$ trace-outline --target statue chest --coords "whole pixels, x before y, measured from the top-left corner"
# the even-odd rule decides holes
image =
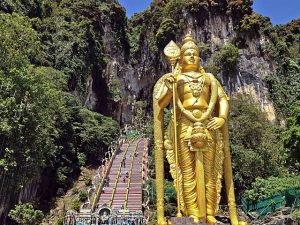
[[[177,87],[178,95],[180,99],[183,104],[184,108],[206,108],[208,104],[210,97],[210,82],[209,78],[205,75],[194,78],[183,75],[179,75],[177,79]]]

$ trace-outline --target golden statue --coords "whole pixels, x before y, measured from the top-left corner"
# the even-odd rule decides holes
[[[204,71],[199,62],[199,49],[191,35],[186,35],[183,41],[181,49],[172,41],[165,49],[164,53],[169,59],[172,65],[172,73],[165,74],[157,82],[154,88],[153,99],[154,119],[155,156],[157,191],[157,214],[158,224],[166,224],[164,216],[164,173],[163,158],[165,154],[170,165],[170,171],[173,178],[177,194],[177,200],[178,210],[177,217],[182,217],[182,213],[186,216],[192,217],[196,223],[200,220],[212,224],[218,222],[215,218],[219,206],[222,178],[224,174],[231,224],[236,225],[247,224],[238,220],[237,216],[232,173],[227,124],[228,112],[228,98],[220,84],[213,75]],[[172,100],[173,108],[172,119],[167,129],[163,131],[164,108],[168,106]]]

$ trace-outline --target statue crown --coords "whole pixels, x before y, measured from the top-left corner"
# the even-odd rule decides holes
[[[182,56],[184,52],[189,49],[193,49],[196,50],[199,54],[199,49],[196,43],[196,42],[193,38],[191,34],[187,34],[183,40],[182,42],[181,53]]]

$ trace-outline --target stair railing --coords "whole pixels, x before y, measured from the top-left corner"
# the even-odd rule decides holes
[[[95,209],[100,196],[101,191],[103,187],[105,178],[106,178],[111,167],[113,161],[115,157],[117,152],[120,148],[122,144],[122,141],[121,142],[119,138],[111,147],[111,148],[115,150],[113,150],[112,157],[111,157],[105,172],[104,176],[102,176],[101,180],[98,185],[98,187],[94,196],[91,209],[92,211],[93,213]],[[121,144],[119,144],[120,142]]]
[[[123,160],[124,160],[129,148],[129,147],[134,140],[133,138],[132,140],[130,140],[126,149],[124,152],[123,157],[122,155],[122,160],[121,160],[118,172],[116,178],[112,193],[109,205],[110,209],[112,206],[112,205],[114,197],[118,182],[122,168]]]
[[[128,208],[127,207],[128,199],[130,186],[131,184],[131,180],[133,165],[135,157],[138,147],[139,142],[143,139],[140,139],[137,143],[136,147],[134,151],[131,156],[131,161],[130,172],[127,184],[126,195],[125,194],[124,209]]]

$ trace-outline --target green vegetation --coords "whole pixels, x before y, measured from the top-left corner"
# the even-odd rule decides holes
[[[111,99],[115,102],[117,102],[121,101],[122,98],[121,93],[121,85],[120,81],[114,78],[113,78],[110,85],[109,86],[111,87],[109,87],[111,95]]]
[[[209,11],[232,15],[234,29],[238,31],[235,43],[222,46],[217,52],[213,53],[211,43],[199,43],[202,57],[212,57],[212,63],[207,66],[206,70],[215,74],[223,72],[225,76],[237,71],[239,52],[237,47],[241,48],[243,31],[250,36],[261,35],[261,55],[272,63],[277,72],[264,78],[275,106],[279,121],[286,124],[285,128],[269,124],[265,115],[251,98],[241,95],[233,96],[231,100],[231,118],[229,124],[231,146],[233,158],[234,180],[238,193],[253,187],[244,193],[251,199],[257,199],[272,194],[265,189],[272,189],[275,183],[295,181],[272,177],[282,177],[290,173],[299,174],[300,164],[299,146],[300,133],[299,82],[300,66],[300,20],[296,20],[286,25],[273,27],[269,19],[251,11],[252,0],[230,0],[226,1],[200,0],[185,1],[181,0],[154,1],[149,9],[127,21],[124,8],[114,2],[89,0],[39,1],[17,1],[5,0],[0,2],[0,169],[0,173],[10,174],[13,188],[18,192],[20,187],[26,186],[37,177],[43,177],[40,193],[48,193],[42,199],[50,202],[54,195],[64,193],[73,183],[80,173],[80,167],[97,161],[117,135],[120,126],[116,121],[84,107],[88,81],[92,78],[97,81],[93,83],[99,90],[98,96],[103,104],[99,110],[105,111],[106,105],[113,105],[121,101],[121,84],[116,77],[106,78],[102,73],[111,59],[109,53],[118,54],[121,48],[125,53],[124,58],[135,65],[146,51],[155,64],[160,58],[158,52],[178,33],[186,33],[186,22],[182,12],[191,13],[199,24],[206,20]],[[9,215],[21,224],[36,224],[42,215],[29,204],[19,204]],[[175,206],[175,194],[166,162],[166,215],[170,216],[174,214]],[[135,125],[142,127],[145,120],[145,112],[149,103],[140,98],[135,105]],[[86,201],[87,193],[74,188],[72,193],[79,196],[72,204],[72,208],[78,211],[80,207],[80,201]],[[151,152],[153,145],[153,124],[149,123],[147,133]],[[149,158],[149,173],[154,176],[154,150]],[[107,45],[104,39],[108,36],[116,41],[114,45]],[[166,110],[165,128],[171,116],[170,111]],[[89,177],[85,181],[86,186],[90,186],[91,181]],[[283,186],[279,185],[273,189],[279,192]],[[154,197],[151,204],[154,207]],[[106,29],[111,30],[109,35]],[[28,215],[32,217],[29,222]]]
[[[300,176],[292,175],[291,176],[281,177],[270,177],[266,179],[258,178],[254,179],[256,180],[251,185],[251,189],[246,190],[243,196],[246,200],[250,201],[254,201],[259,200],[266,198],[271,197],[276,194],[284,194],[284,191],[288,189],[300,188]]]
[[[231,97],[230,104],[230,114],[229,127],[231,148],[233,157],[233,171],[236,187],[239,191],[247,189],[255,179],[257,177],[266,178],[270,176],[278,176],[283,167],[284,155],[283,157],[282,143],[280,139],[280,134],[281,130],[278,127],[271,125],[267,119],[266,114],[261,111],[253,100],[248,96],[238,94]]]
[[[290,171],[299,172],[300,168],[300,151],[299,153],[300,145],[300,107],[295,107],[292,112],[292,116],[287,119],[286,130],[283,135],[283,142],[285,150],[286,158],[287,158],[286,162],[286,166],[288,167]]]
[[[287,58],[280,64],[277,70],[277,74],[268,76],[265,80],[268,86],[269,90],[270,96],[274,101],[277,112],[280,118],[284,118],[291,115],[294,106],[300,106],[299,98],[300,94],[300,83],[299,79],[300,69],[299,63],[291,59]]]
[[[58,224],[56,225],[64,225],[64,218],[59,218],[56,223]]]
[[[272,27],[270,21],[263,18],[261,18],[260,25],[260,33],[267,37],[270,40],[263,45],[263,50],[265,55],[276,64],[277,69],[275,74],[270,74],[265,80],[268,86],[270,96],[274,102],[279,119],[284,119],[292,115],[293,107],[296,107],[300,105],[299,99],[300,93],[300,83],[299,79],[300,67],[300,19],[291,22],[286,25]]]
[[[261,16],[258,14],[254,12],[253,13],[249,15],[245,15],[241,21],[241,26],[240,24],[241,31],[255,31],[259,30],[261,22]]]
[[[95,1],[74,1],[70,4],[67,0],[60,4],[55,2],[38,5],[43,9],[40,13],[38,18],[30,13],[31,2],[22,9],[16,4],[4,1],[0,3],[0,9],[9,12],[15,11],[11,14],[0,11],[0,141],[0,174],[7,174],[12,189],[17,195],[20,187],[25,187],[33,181],[37,182],[37,178],[42,177],[40,192],[45,194],[41,198],[42,202],[50,201],[55,195],[64,193],[78,176],[80,172],[80,167],[88,163],[93,163],[103,156],[107,148],[115,138],[119,130],[119,124],[109,117],[90,111],[83,106],[83,97],[85,93],[87,78],[93,76],[99,76],[98,72],[103,70],[105,63],[102,51],[102,39],[95,24],[102,16]],[[27,204],[15,210],[32,210]],[[16,219],[19,212],[13,212],[12,216]],[[103,90],[106,84],[102,81]],[[33,18],[26,17],[30,14]]]
[[[85,191],[80,191],[79,194],[79,201],[81,202],[85,202],[88,198],[88,193]]]
[[[156,34],[156,38],[157,44],[161,49],[165,47],[170,41],[171,40],[175,40],[175,39],[177,28],[176,22],[172,19],[167,19],[163,20]]]
[[[88,176],[84,178],[84,182],[86,186],[91,186],[92,184],[92,178],[89,176]]]
[[[238,53],[238,48],[232,44],[227,44],[223,46],[222,47],[219,52],[218,52],[213,56],[213,60],[217,66],[218,65],[222,70],[223,71],[227,73],[232,72],[233,72],[236,68],[238,61],[239,51]]]
[[[15,208],[10,211],[9,216],[19,224],[24,225],[40,225],[44,217],[44,215],[42,211],[34,209],[34,208],[30,203],[22,204],[23,203],[16,205]]]
[[[212,57],[212,61],[205,67],[205,71],[211,73],[215,75],[219,74],[222,71],[225,75],[229,76],[235,72],[238,64],[238,60],[239,54],[238,49],[235,45],[231,44],[227,44],[222,46],[220,50],[215,52]],[[206,47],[202,45],[201,47],[207,50],[208,52],[207,45]],[[205,55],[205,51],[203,54]]]
[[[73,201],[71,207],[71,209],[77,211],[75,212],[79,212],[80,208],[80,201],[81,200],[77,199]]]
[[[165,215],[171,217],[175,216],[177,205],[176,194],[175,188],[172,181],[165,180],[165,192],[164,196],[165,206]],[[155,180],[150,179],[148,182],[150,193],[150,200],[149,204],[150,208],[156,208],[156,184]]]
[[[75,195],[77,195],[79,193],[79,189],[76,187],[75,186],[72,190],[72,194]]]
[[[143,129],[145,121],[146,116],[145,111],[147,104],[147,102],[145,101],[135,101],[134,106],[134,111],[133,118],[134,116],[133,122],[134,126],[140,128],[138,129]]]
[[[227,11],[231,12],[235,17],[250,14],[252,12],[252,8],[253,0],[228,0],[227,3],[228,1]]]
[[[292,215],[294,219],[298,222],[300,222],[300,210],[298,209],[296,209],[293,213]]]

